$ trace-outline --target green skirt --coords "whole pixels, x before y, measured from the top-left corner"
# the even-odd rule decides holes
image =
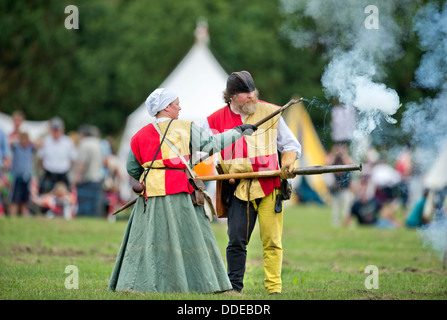
[[[131,214],[116,261],[109,284],[109,290],[119,291],[126,290],[163,293],[176,292],[186,293],[191,292],[206,293],[226,291],[232,289],[220,252],[208,219],[205,215],[203,207],[194,207],[189,196],[186,192],[162,197],[155,197],[149,198],[144,208],[144,197],[139,197]]]

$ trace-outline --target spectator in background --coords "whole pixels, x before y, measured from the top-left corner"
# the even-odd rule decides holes
[[[401,176],[397,170],[383,160],[379,160],[372,169],[371,174],[371,181],[375,188],[375,198],[381,206],[381,215],[389,220],[394,221],[396,213],[400,205],[400,200],[398,196],[398,187],[401,180]]]
[[[408,147],[407,147],[402,150],[397,159],[395,164],[395,168],[399,173],[401,177],[401,181],[398,185],[398,194],[402,202],[403,209],[407,209],[407,204],[409,196],[409,182],[412,175],[413,165],[410,151]]]
[[[385,210],[382,204],[373,196],[368,191],[368,180],[363,178],[360,182],[358,193],[358,197],[352,205],[350,215],[345,219],[344,224],[345,226],[349,226],[353,217],[357,218],[358,225],[371,226],[388,229],[394,229],[399,227],[400,225],[389,212]]]
[[[406,221],[406,226],[410,228],[416,227],[420,227],[425,224],[429,222],[424,217],[424,209],[429,192],[429,189],[425,189],[423,195],[420,199],[414,206],[408,215]]]
[[[22,111],[18,110],[13,112],[12,117],[13,127],[13,131],[9,133],[8,138],[10,145],[12,145],[20,140],[21,128],[22,123],[25,121],[25,115]]]
[[[10,210],[9,212],[11,216],[16,216],[19,212],[24,217],[29,215],[29,210],[28,203],[30,195],[30,184],[33,172],[33,158],[35,149],[29,138],[28,133],[22,132],[17,135],[19,140],[12,143],[11,148],[13,154],[11,172],[13,181],[10,193]]]
[[[98,128],[90,125],[84,125],[79,128],[80,139],[78,147],[78,152],[79,156],[75,164],[73,176],[73,183],[77,190],[78,202],[78,207],[77,216],[102,216],[103,212],[103,195],[102,182],[103,158],[100,138]]]
[[[33,203],[46,210],[46,214],[48,218],[61,217],[70,220],[75,216],[76,199],[72,192],[69,192],[67,187],[65,183],[60,181],[55,184],[53,189],[49,192],[38,196],[32,196]]]
[[[112,137],[107,137],[106,140],[110,147],[110,154],[107,155],[104,160],[105,175],[104,177],[103,186],[106,203],[107,214],[108,220],[112,222],[116,220],[116,216],[112,214],[120,207],[121,200],[120,197],[120,186],[123,179],[123,175],[120,169],[121,168],[120,161],[116,154],[114,145]]]
[[[333,174],[333,179],[332,183],[329,187],[332,197],[332,212],[331,210],[332,224],[335,227],[340,227],[350,212],[354,196],[350,189],[351,181],[351,172],[337,172]],[[327,158],[327,163],[330,165],[344,165],[353,164],[354,162],[349,154],[347,142],[338,142],[333,147]]]
[[[44,168],[44,174],[40,184],[39,194],[47,193],[53,189],[56,182],[61,181],[65,183],[68,187],[70,185],[68,175],[68,173],[72,166],[76,158],[76,149],[72,140],[64,134],[64,123],[62,119],[57,116],[50,121],[49,135],[45,137],[42,145],[39,149],[37,153],[40,165]]]
[[[4,131],[0,128],[0,169],[3,170],[9,170],[11,163],[11,152],[7,137]]]
[[[6,171],[9,170],[11,162],[11,155],[10,146],[5,132],[0,128],[0,216],[3,216],[5,213],[5,205],[3,197],[3,189],[5,186],[5,182],[7,181],[6,176]]]

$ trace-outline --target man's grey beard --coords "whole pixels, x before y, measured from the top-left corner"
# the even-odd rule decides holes
[[[248,102],[241,105],[237,104],[235,104],[235,109],[240,113],[242,113],[246,115],[250,115],[254,113],[256,110],[258,102],[256,98],[256,101],[252,102]]]

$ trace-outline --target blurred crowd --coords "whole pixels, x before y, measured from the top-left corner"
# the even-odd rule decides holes
[[[325,175],[325,182],[331,194],[331,222],[334,227],[350,226],[353,220],[360,225],[367,225],[381,228],[394,229],[403,227],[410,228],[422,227],[434,220],[447,216],[447,181],[441,183],[441,187],[433,188],[427,187],[426,173],[421,171],[415,164],[409,147],[403,147],[392,162],[385,160],[385,155],[381,155],[375,148],[369,148],[362,160],[362,172],[355,175],[351,172],[344,172]],[[335,144],[331,151],[327,155],[327,165],[352,164],[354,163],[349,153],[348,143],[343,142]]]
[[[42,215],[71,219],[77,216],[107,217],[111,222],[116,218],[112,213],[125,203],[120,195],[120,185],[126,181],[123,171],[124,166],[116,155],[113,139],[109,137],[102,138],[97,127],[90,125],[83,125],[75,132],[66,133],[63,119],[55,117],[49,121],[48,131],[45,135],[33,140],[21,128],[26,116],[21,111],[17,111],[12,115],[13,129],[10,133],[0,128],[0,216],[19,216]],[[411,228],[420,227],[447,215],[447,176],[433,174],[438,181],[436,189],[428,187],[426,181],[426,173],[420,171],[414,163],[410,148],[404,147],[391,163],[373,147],[368,150],[361,161],[362,173],[344,172],[324,174],[323,178],[330,192],[331,222],[334,227],[349,226],[353,223],[391,229],[406,227]],[[349,142],[337,142],[327,154],[326,165],[355,164],[349,153]],[[308,192],[307,198],[312,198],[319,203],[325,204],[303,179],[299,187],[298,197]],[[440,159],[438,166],[443,167],[446,160]]]
[[[25,114],[18,110],[12,115],[13,129],[10,133],[0,128],[0,216],[20,216],[45,215],[51,218],[56,217],[71,219],[78,216],[107,217],[110,221],[114,221],[113,212],[122,205],[119,188],[123,176],[122,167],[116,154],[113,139],[109,137],[102,138],[98,128],[89,124],[81,125],[77,131],[65,133],[65,122],[59,117],[52,118],[48,123],[48,129],[45,135],[32,139],[27,132],[22,129],[22,125],[25,120]]]

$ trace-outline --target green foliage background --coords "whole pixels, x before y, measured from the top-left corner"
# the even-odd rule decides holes
[[[119,135],[124,126],[124,119],[143,102],[147,95],[163,81],[187,53],[194,41],[194,31],[197,19],[203,17],[207,19],[210,32],[210,49],[228,73],[238,70],[248,70],[253,74],[262,99],[282,105],[294,95],[302,95],[310,99],[316,97],[321,102],[308,110],[323,141],[327,138],[328,113],[326,109],[330,102],[325,99],[320,80],[327,61],[322,48],[317,45],[304,49],[295,48],[280,30],[285,22],[297,26],[313,27],[312,21],[289,16],[282,12],[279,0],[258,0],[254,1],[232,0],[145,0],[135,1],[113,0],[71,0],[67,1],[55,0],[2,0],[0,4],[0,111],[10,114],[17,109],[23,110],[29,120],[45,120],[57,114],[65,119],[68,130],[75,130],[84,122],[96,124],[104,134]],[[397,63],[391,66],[386,84],[397,91],[404,107],[406,102],[415,100],[423,96],[424,92],[411,86],[421,53],[417,47],[417,40],[410,31],[404,44],[406,53]],[[68,14],[64,13],[66,5],[76,5],[79,10],[79,30],[67,30],[63,25]],[[414,5],[395,14],[401,24],[408,23],[421,1],[416,1]]]

